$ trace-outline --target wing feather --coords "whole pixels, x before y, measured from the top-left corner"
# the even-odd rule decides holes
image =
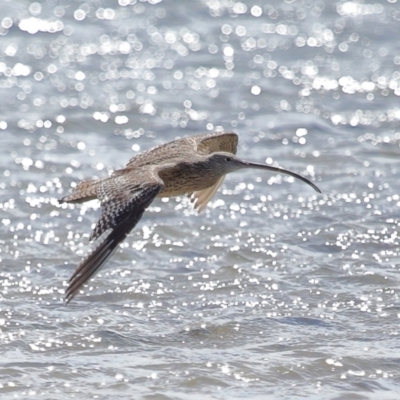
[[[223,176],[219,178],[217,182],[212,186],[206,189],[205,189],[192,193],[191,198],[192,203],[194,204],[194,208],[198,210],[199,213],[203,211],[208,203],[214,195],[222,183],[225,177],[225,175],[223,175]]]
[[[233,133],[227,133],[223,132],[225,133],[220,133],[208,135],[204,137],[199,137],[197,145],[197,151],[202,154],[211,154],[215,152],[228,152],[236,155],[237,150],[238,138],[237,134]]]
[[[141,182],[134,178],[128,173],[126,177],[122,175],[117,178],[124,178],[117,181],[111,179],[103,181],[98,193],[102,203],[102,214],[98,223],[92,235],[96,239],[109,229],[110,232],[103,240],[79,265],[69,280],[69,284],[65,296],[67,303],[71,301],[85,283],[101,268],[117,249],[119,244],[121,243],[140,220],[145,210],[163,188],[163,183],[156,173],[146,175],[146,180]]]

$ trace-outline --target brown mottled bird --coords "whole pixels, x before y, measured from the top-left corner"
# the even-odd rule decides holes
[[[156,197],[170,197],[190,195],[197,211],[202,211],[218,189],[227,174],[243,168],[257,168],[286,174],[301,180],[320,193],[318,187],[307,179],[290,171],[270,166],[243,161],[236,157],[238,137],[235,133],[212,133],[183,138],[156,147],[133,157],[123,169],[117,170],[109,177],[98,180],[88,180],[80,182],[71,194],[61,199],[60,202],[79,203],[95,199],[100,199],[102,212],[100,218],[91,235],[90,240],[94,240],[108,232],[101,243],[82,261],[70,279],[65,296],[67,303],[72,300],[82,286],[101,268],[112,255],[120,244],[140,220],[145,210]]]

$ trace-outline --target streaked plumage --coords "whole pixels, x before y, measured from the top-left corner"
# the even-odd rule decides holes
[[[144,152],[132,158],[124,169],[115,171],[110,177],[98,180],[89,180],[79,183],[71,194],[63,198],[59,202],[79,203],[95,199],[100,199],[102,212],[89,240],[95,240],[107,232],[109,232],[102,241],[80,264],[70,279],[66,294],[67,302],[71,301],[81,288],[104,264],[112,255],[120,244],[140,220],[145,210],[156,197],[172,197],[184,195],[190,195],[195,207],[200,213],[221,185],[226,174],[242,168],[258,168],[290,175],[305,182],[320,192],[316,185],[307,179],[289,171],[269,166],[242,161],[235,156],[237,150],[238,136],[234,133],[216,133],[193,136],[173,141]]]

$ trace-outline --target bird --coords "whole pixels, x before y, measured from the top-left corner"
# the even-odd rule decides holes
[[[306,178],[293,172],[277,167],[245,161],[236,156],[238,141],[238,134],[231,132],[215,132],[181,138],[158,146],[132,157],[123,169],[115,170],[108,178],[84,180],[77,184],[72,193],[59,200],[60,203],[81,203],[95,199],[101,200],[101,215],[89,239],[91,242],[103,238],[97,247],[79,264],[69,280],[65,298],[67,304],[77,295],[84,284],[96,274],[109,259],[139,221],[146,210],[156,197],[173,197],[186,195],[190,197],[195,209],[200,213],[218,190],[227,174],[242,169],[260,169],[289,175],[310,185],[316,192],[321,193],[320,189],[312,182]]]

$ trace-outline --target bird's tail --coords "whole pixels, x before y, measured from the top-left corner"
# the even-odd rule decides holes
[[[86,180],[79,183],[74,189],[72,193],[64,197],[60,201],[59,199],[60,203],[66,202],[71,203],[80,203],[95,199],[97,198],[97,189],[99,180]]]

